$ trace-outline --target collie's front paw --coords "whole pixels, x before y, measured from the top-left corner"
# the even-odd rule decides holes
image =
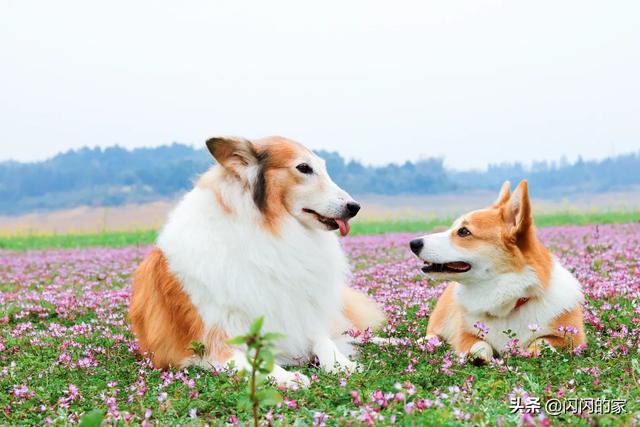
[[[468,354],[469,358],[476,364],[483,364],[488,363],[491,359],[493,355],[493,350],[491,346],[486,342],[482,341],[478,341],[472,346]]]
[[[267,376],[274,380],[277,385],[286,387],[290,389],[303,388],[307,388],[310,384],[310,379],[305,375],[298,372],[292,371],[288,371],[278,366],[275,366],[273,371]]]
[[[350,360],[346,360],[346,361],[334,363],[332,366],[324,366],[323,369],[328,372],[334,374],[341,372],[354,373],[358,372],[362,372],[362,366],[356,362]]]
[[[346,372],[351,373],[362,372],[362,367],[356,362],[352,361],[343,355],[339,355],[335,360],[333,364],[321,364],[321,368],[327,372],[331,373]]]
[[[320,368],[329,373],[334,373],[342,371],[346,371],[352,373],[358,372],[362,370],[360,366],[355,362],[352,361],[338,349],[338,348],[333,340],[325,338],[317,340],[314,346],[314,351],[319,361]]]

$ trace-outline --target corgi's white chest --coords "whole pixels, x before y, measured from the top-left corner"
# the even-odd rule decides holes
[[[552,321],[562,313],[573,309],[584,301],[580,283],[555,259],[549,285],[544,289],[539,283],[533,272],[525,271],[496,282],[476,285],[456,285],[456,301],[466,309],[464,320],[468,330],[475,331],[480,335],[485,335],[483,339],[498,351],[502,351],[513,336],[517,338],[519,346],[525,347],[535,338],[555,332],[550,329]],[[477,322],[481,322],[487,327],[488,332],[481,332],[472,326]],[[525,296],[532,298],[526,303],[515,309],[517,300]]]

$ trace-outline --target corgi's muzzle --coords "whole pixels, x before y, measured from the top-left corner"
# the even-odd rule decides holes
[[[425,260],[425,265],[420,269],[425,273],[463,273],[468,271],[471,269],[471,265],[465,262],[459,261],[446,263],[442,264],[438,263],[430,263]]]
[[[425,273],[464,273],[472,269],[470,264],[462,261],[454,261],[442,263],[431,262],[422,258],[421,253],[424,247],[424,239],[421,238],[410,240],[410,247],[412,251],[416,256],[424,261],[424,266],[420,269]]]

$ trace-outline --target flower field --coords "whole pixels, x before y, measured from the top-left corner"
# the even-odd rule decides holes
[[[362,347],[361,361],[366,370],[349,376],[326,374],[311,366],[301,371],[313,378],[309,390],[283,390],[284,403],[262,412],[263,422],[279,425],[460,425],[637,425],[640,421],[640,223],[615,225],[550,227],[538,230],[541,238],[583,284],[587,300],[584,308],[589,346],[530,358],[510,348],[486,367],[476,367],[438,341],[416,342],[425,332],[430,311],[445,285],[430,283],[419,270],[420,262],[409,252],[407,242],[416,234],[389,234],[349,237],[342,240],[353,266],[352,285],[374,296],[388,314],[390,324],[379,334],[402,339],[398,345],[368,343]],[[119,425],[241,425],[249,423],[251,415],[237,410],[238,399],[245,391],[245,381],[226,371],[209,371],[199,368],[164,371],[155,370],[139,355],[126,318],[132,272],[150,248],[144,245],[118,248],[48,249],[28,251],[0,251],[0,425],[77,424],[86,412],[101,410],[105,423]],[[548,413],[545,403],[553,400],[564,401],[593,399],[625,402],[621,411],[564,410],[564,414]],[[530,414],[512,409],[513,402],[538,402],[542,408],[528,407]]]

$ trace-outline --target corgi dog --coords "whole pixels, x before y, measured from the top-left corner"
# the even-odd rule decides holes
[[[555,348],[578,346],[585,342],[582,307],[584,298],[580,283],[562,266],[537,237],[533,221],[527,181],[523,180],[511,195],[509,182],[504,182],[499,196],[491,207],[471,212],[456,220],[449,230],[410,241],[410,249],[425,263],[421,270],[434,280],[452,282],[440,297],[430,317],[427,328],[427,339],[436,336],[444,339],[458,352],[466,354],[475,361],[481,363],[489,361],[495,352],[501,352],[512,338],[503,332],[511,330],[515,336],[519,347],[538,355],[541,347],[546,345]]]
[[[307,362],[316,355],[321,368],[331,372],[342,369],[357,370],[359,365],[350,359],[351,347],[343,333],[351,328],[374,329],[384,321],[383,313],[372,300],[348,287],[349,264],[334,230],[345,236],[351,231],[349,221],[361,208],[352,197],[333,182],[327,172],[324,160],[300,144],[281,137],[270,137],[254,141],[238,138],[212,138],[205,143],[217,163],[201,176],[170,214],[157,239],[157,245],[142,263],[134,274],[129,316],[141,351],[150,353],[154,365],[159,368],[199,365],[230,366],[250,370],[243,349],[228,345],[229,338],[245,334],[253,320],[264,315],[264,330],[285,334],[277,344],[279,356],[270,376],[280,385],[308,385],[310,380],[306,376],[285,370],[282,366]],[[204,356],[195,355],[190,348],[193,341],[204,343]]]

